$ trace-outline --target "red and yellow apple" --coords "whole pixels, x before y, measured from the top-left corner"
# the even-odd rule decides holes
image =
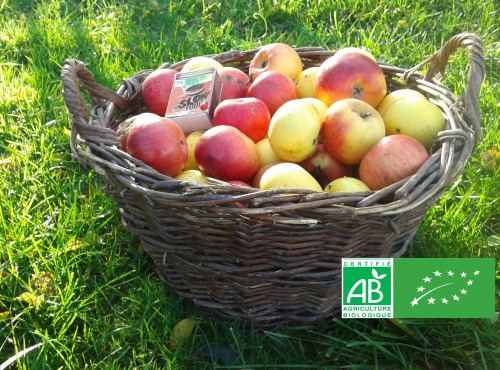
[[[312,156],[301,162],[299,164],[317,180],[323,188],[336,179],[347,176],[352,176],[353,172],[352,167],[341,162],[336,159],[327,152],[323,144],[319,144]]]
[[[221,91],[220,102],[221,102],[227,99],[236,99],[245,97],[248,87],[247,82],[248,84],[249,77],[242,71],[236,68],[227,66],[221,68],[217,71],[220,77],[222,86]]]
[[[207,176],[214,177],[220,180],[227,181],[233,180],[248,181],[256,173],[259,168],[257,147],[255,143],[235,127],[222,125],[210,128],[206,131],[198,141],[194,152],[196,161],[199,167]]]
[[[188,150],[184,133],[174,121],[166,118],[157,116],[147,120],[143,120],[133,125],[128,134],[127,143],[127,151],[129,154],[155,169],[159,172],[168,176],[174,177],[180,173],[186,163],[188,156]]]
[[[253,177],[250,183],[251,183],[252,187],[256,188],[260,188],[260,180],[265,172],[270,168],[280,163],[289,163],[284,161],[278,160],[278,161],[266,164],[266,165],[260,168],[259,169]]]
[[[330,106],[326,112],[320,134],[326,149],[333,157],[344,164],[353,165],[359,164],[362,158],[375,143],[385,136],[385,126],[382,118],[375,108],[364,101],[352,98],[340,100]]]
[[[168,69],[158,69],[154,71],[146,77],[142,84],[142,94],[144,102],[149,111],[160,116],[164,116],[167,108],[170,95],[174,81],[175,74],[179,72],[175,70],[166,68]]]
[[[415,139],[405,135],[391,135],[385,137],[380,140],[366,153],[361,162],[359,168],[359,174],[360,180],[373,190],[379,190],[414,174],[429,157],[427,150],[420,142]]]
[[[213,127],[223,125],[232,126],[238,129],[256,143],[264,138],[267,134],[269,128],[271,117],[269,110],[264,102],[255,98],[246,97],[237,99],[227,99],[220,103],[215,109],[212,121]]]
[[[119,124],[117,129],[116,134],[120,139],[121,149],[126,152],[127,150],[127,142],[128,134],[133,127],[138,124],[142,122],[149,122],[157,119],[161,117],[156,114],[147,112],[136,115],[132,116],[127,119]]]
[[[289,45],[282,43],[272,43],[262,47],[257,53],[256,53],[251,62],[249,68],[249,76],[251,76],[254,81],[261,74],[267,71],[277,71],[282,73],[289,77],[293,81],[303,70],[302,62],[297,52]]]
[[[272,117],[277,110],[277,109],[287,102],[294,99],[298,99],[298,93],[293,80],[281,72],[273,71],[266,71],[259,75],[250,86],[247,91],[246,96],[256,98],[264,102],[267,106]]]
[[[375,61],[364,53],[355,50],[353,51],[340,52],[332,56],[322,63],[316,75],[315,86],[316,97],[324,102],[328,107],[337,101],[348,98],[353,98],[361,100],[375,107],[380,103],[385,96],[387,91],[387,87],[383,71]]]

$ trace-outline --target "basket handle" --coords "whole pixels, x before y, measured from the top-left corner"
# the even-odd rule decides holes
[[[485,73],[485,64],[481,37],[473,33],[461,33],[450,38],[439,51],[430,56],[421,63],[405,72],[403,76],[403,81],[406,82],[409,76],[427,64],[431,63],[424,78],[426,81],[430,81],[438,71],[444,76],[446,66],[450,55],[460,47],[466,48],[469,56],[469,65],[468,82],[463,95],[463,99],[465,104],[465,108],[471,119],[472,127],[475,133],[476,142],[481,134],[481,127],[479,103],[479,97],[481,86]]]

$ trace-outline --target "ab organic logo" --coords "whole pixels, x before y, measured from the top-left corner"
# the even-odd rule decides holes
[[[342,293],[343,299],[342,318],[494,318],[495,270],[495,260],[491,258],[471,258],[467,259],[453,258],[399,258],[395,259],[388,258],[360,259],[342,259]]]

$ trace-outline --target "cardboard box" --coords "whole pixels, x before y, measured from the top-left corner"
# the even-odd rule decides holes
[[[212,119],[214,111],[220,100],[221,90],[221,81],[215,67],[206,68],[187,72],[180,72],[175,75],[172,89],[165,117],[171,119],[179,125],[184,133],[188,133],[199,130],[205,130],[212,127]]]

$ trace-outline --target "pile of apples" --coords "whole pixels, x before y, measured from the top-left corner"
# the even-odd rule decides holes
[[[121,123],[117,133],[121,138],[122,149],[160,172],[176,179],[209,184],[208,176],[236,185],[255,187],[261,189],[288,188],[335,192],[355,192],[381,189],[415,173],[429,156],[428,152],[437,134],[445,128],[445,119],[440,109],[415,90],[403,89],[388,94],[384,74],[373,56],[363,49],[349,47],[340,50],[317,67],[303,69],[302,60],[294,48],[282,43],[274,43],[262,47],[250,62],[248,75],[235,67],[224,66],[209,57],[196,57],[187,62],[182,72],[215,65],[222,82],[221,98],[212,118],[213,128],[185,134],[172,120],[164,117],[176,70],[170,69],[156,70],[143,81],[142,92],[145,104],[149,111],[135,116]]]

